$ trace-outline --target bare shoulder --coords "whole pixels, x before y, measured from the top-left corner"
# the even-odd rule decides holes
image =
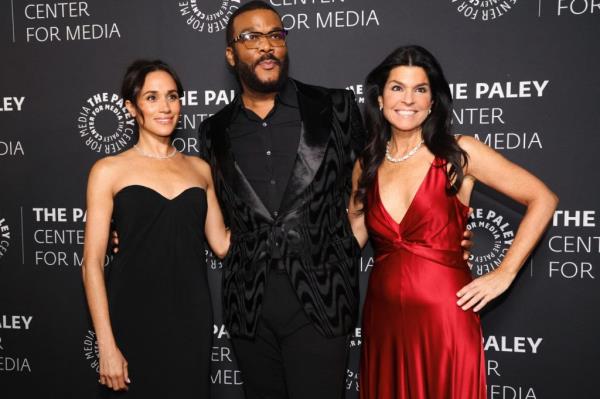
[[[485,145],[478,140],[470,136],[462,135],[456,135],[455,138],[457,143],[461,148],[462,149],[468,153],[472,150],[476,150],[480,147]]]
[[[470,159],[479,155],[488,155],[491,153],[495,153],[495,151],[487,145],[476,139],[474,137],[462,135],[457,135],[456,140],[461,149],[465,151],[468,155]]]
[[[183,154],[185,160],[196,172],[200,174],[204,177],[210,176],[211,170],[210,165],[204,160],[197,156],[193,155],[187,155]]]
[[[95,162],[90,171],[89,176],[90,181],[97,181],[102,182],[103,185],[108,185],[112,186],[116,179],[123,174],[123,172],[127,170],[128,160],[128,156],[124,154],[119,154],[102,158]]]
[[[121,163],[117,156],[108,156],[103,158],[102,158],[95,162],[92,167],[90,171],[90,176],[95,175],[100,175],[106,177],[111,174],[115,172],[118,168],[120,163]]]
[[[181,154],[183,155],[186,162],[190,163],[190,165],[199,171],[201,171],[210,170],[210,166],[206,161],[199,157],[195,155],[189,155]]]

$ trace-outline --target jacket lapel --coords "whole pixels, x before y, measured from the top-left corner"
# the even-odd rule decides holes
[[[331,133],[331,102],[328,96],[297,81],[293,81],[296,86],[302,123],[299,144],[297,154],[290,178],[286,187],[280,208],[280,213],[293,209],[302,201],[301,194],[312,182],[322,162]]]
[[[212,126],[211,139],[213,149],[217,168],[221,175],[223,180],[240,199],[256,212],[272,222],[273,218],[262,201],[258,196],[235,161],[231,148],[229,133],[230,129],[229,126],[233,118],[235,109],[233,103],[216,115]]]

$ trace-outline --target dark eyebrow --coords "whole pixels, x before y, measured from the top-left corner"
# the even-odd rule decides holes
[[[155,90],[149,90],[147,91],[142,93],[141,95],[153,94],[157,94],[159,92]],[[167,94],[176,93],[178,93],[176,89],[172,89],[168,91]]]
[[[416,85],[414,86],[416,87],[429,86],[429,83],[424,82]],[[390,83],[396,83],[405,86],[405,84],[399,81],[395,80],[391,80]]]

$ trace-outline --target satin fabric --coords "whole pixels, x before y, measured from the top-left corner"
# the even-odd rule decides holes
[[[467,222],[468,210],[457,198],[446,194],[447,179],[445,162],[435,159],[400,223],[395,222],[387,212],[380,198],[377,178],[368,194],[368,206],[365,217],[375,255],[374,267],[371,273],[363,313],[361,366],[360,371],[360,399],[485,399],[486,392],[484,358],[479,315],[471,310],[463,311],[457,304],[456,292],[472,280],[469,269],[462,257],[461,238]]]

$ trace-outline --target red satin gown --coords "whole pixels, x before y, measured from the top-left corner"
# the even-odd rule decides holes
[[[370,277],[363,313],[361,368],[360,373],[360,399],[486,399],[485,371],[481,329],[479,316],[471,310],[463,311],[457,304],[456,292],[472,280],[469,269],[462,257],[460,242],[466,225],[468,210],[456,197],[447,195],[445,189],[447,181],[445,162],[435,159],[401,222],[397,224],[388,213],[381,202],[377,179],[368,195],[368,208],[365,215],[371,241],[374,247],[375,261]]]

